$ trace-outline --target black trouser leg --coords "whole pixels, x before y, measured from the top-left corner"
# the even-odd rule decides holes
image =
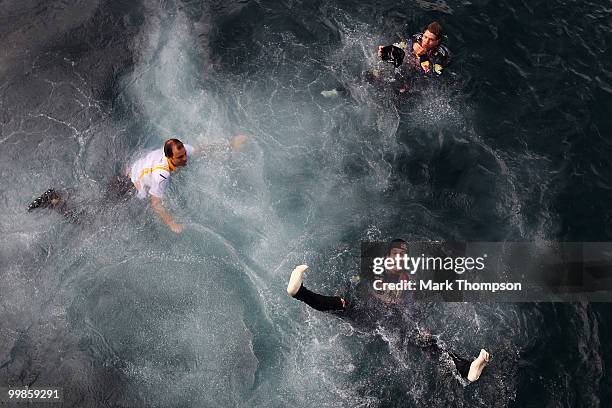
[[[437,338],[432,336],[422,344],[420,346],[438,357],[441,353],[446,352],[451,357],[454,363],[457,370],[462,377],[467,379],[471,364],[471,362],[457,355],[455,352],[447,350],[439,345],[437,341]]]
[[[54,209],[61,208],[63,204],[63,200],[61,196],[58,192],[53,189],[49,189],[44,193],[36,199],[30,203],[28,207],[28,212],[38,208],[52,208]]]
[[[294,297],[296,299],[301,301],[305,303],[309,306],[317,310],[322,311],[335,311],[344,310],[341,298],[337,296],[326,296],[315,293],[309,290],[302,285]]]
[[[471,364],[471,362],[463,358],[458,356],[453,352],[448,351],[448,353],[453,360],[458,372],[462,377],[467,379]]]
[[[80,215],[76,210],[71,202],[70,195],[67,190],[59,191],[53,189],[49,189],[39,197],[30,203],[28,207],[28,212],[40,208],[45,208],[53,210],[74,221],[77,221]]]
[[[131,180],[128,176],[122,175],[113,177],[109,183],[106,194],[106,199],[109,201],[117,201],[121,200],[130,195],[133,191],[134,186]]]

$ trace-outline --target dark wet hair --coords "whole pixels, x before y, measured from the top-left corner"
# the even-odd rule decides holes
[[[387,252],[389,252],[393,249],[395,248],[399,248],[407,252],[408,252],[409,248],[407,242],[401,239],[396,239],[392,241],[391,242]]]
[[[165,141],[164,146],[164,153],[166,157],[171,158],[173,157],[173,147],[175,146],[179,149],[183,148],[183,144],[180,140],[173,138],[174,139],[169,139]]]
[[[443,30],[442,26],[439,22],[435,21],[432,21],[426,28],[426,30],[431,32],[431,33],[435,35],[438,40],[442,39],[444,33]]]

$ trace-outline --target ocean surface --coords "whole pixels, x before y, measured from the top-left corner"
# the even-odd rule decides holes
[[[285,295],[289,272],[300,262],[311,265],[305,277],[310,289],[335,294],[359,269],[359,242],[388,240],[557,241],[612,241],[611,98],[612,94],[610,2],[606,1],[315,1],[7,1],[0,4],[0,386],[62,387],[65,407],[612,407],[612,307],[603,303],[438,303],[419,306],[415,319],[458,353],[474,357],[483,346],[494,356],[479,382],[464,388],[442,362],[405,342],[398,328],[381,323],[375,331],[362,331],[338,317],[310,310]],[[250,137],[241,151],[213,153],[193,160],[173,178],[165,205],[186,230],[175,236],[150,209],[135,200],[112,204],[104,199],[108,181],[141,152],[175,136],[193,145],[225,141],[239,133]],[[368,82],[364,73],[376,66],[376,47],[420,31],[434,18],[445,26],[453,62],[439,80],[416,80],[405,96]],[[51,186],[68,192],[82,213],[77,222],[48,211],[26,212],[28,203]],[[324,98],[321,91],[339,89],[338,97]]]

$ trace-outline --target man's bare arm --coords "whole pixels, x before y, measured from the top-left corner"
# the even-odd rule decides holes
[[[247,137],[243,135],[238,135],[233,138],[228,142],[217,143],[202,145],[195,147],[193,154],[196,155],[229,150],[230,148],[234,150],[238,150],[242,145],[246,141]]]
[[[178,233],[182,232],[183,226],[175,222],[169,212],[163,207],[161,199],[155,196],[151,196],[151,204],[154,210],[162,220],[173,232]]]

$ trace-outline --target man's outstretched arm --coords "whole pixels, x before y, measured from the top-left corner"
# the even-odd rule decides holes
[[[166,225],[175,233],[181,233],[183,229],[183,225],[176,223],[172,218],[169,212],[163,207],[161,199],[158,197],[151,195],[151,204],[154,210]]]
[[[202,145],[194,147],[193,155],[207,154],[214,152],[224,151],[229,149],[238,150],[245,142],[247,138],[245,135],[237,135],[228,142],[215,143]]]

